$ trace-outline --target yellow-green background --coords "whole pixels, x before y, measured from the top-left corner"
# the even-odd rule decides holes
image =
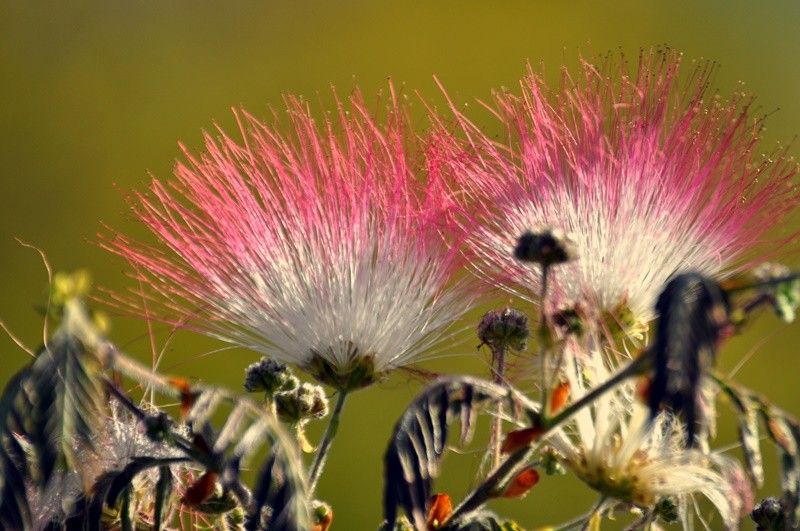
[[[202,130],[216,123],[233,130],[231,106],[243,105],[257,115],[266,116],[268,105],[281,106],[281,93],[327,94],[331,82],[344,94],[356,81],[368,95],[385,86],[387,76],[440,102],[432,76],[436,75],[459,103],[487,97],[493,87],[515,86],[527,60],[544,63],[552,80],[563,61],[574,65],[579,51],[586,55],[620,49],[633,59],[640,48],[666,44],[683,52],[687,58],[710,58],[722,64],[716,84],[727,95],[741,79],[759,98],[761,112],[770,113],[765,146],[800,133],[800,2],[698,2],[402,1],[174,1],[118,0],[53,2],[0,0],[0,317],[23,342],[35,347],[41,340],[42,320],[33,308],[44,301],[46,274],[36,253],[17,244],[15,236],[42,249],[55,269],[90,268],[98,284],[118,290],[126,283],[122,265],[91,243],[104,224],[141,234],[127,213],[121,191],[143,186],[149,170],[161,178],[169,178],[179,140],[198,148]],[[335,506],[335,529],[373,529],[379,520],[383,450],[394,422],[420,385],[402,376],[351,397],[319,494]],[[758,350],[740,375],[742,381],[769,395],[793,413],[800,413],[797,346],[800,328],[786,328],[771,317],[763,317],[744,339],[737,339],[722,353],[722,365],[731,366],[751,347]],[[587,510],[595,497],[566,478],[545,478],[526,500],[497,506],[527,526],[554,523]],[[240,384],[243,367],[257,356],[238,351],[190,362],[172,370],[236,387]],[[143,323],[116,319],[113,338],[144,360],[151,352]],[[439,488],[459,497],[472,482],[473,460],[446,460]],[[27,355],[8,338],[0,334],[0,384],[28,360]],[[456,350],[465,356],[444,358],[430,368],[455,372],[481,369],[471,338]],[[165,366],[214,348],[210,342],[186,338],[168,351]],[[767,472],[774,478],[777,464],[768,451]],[[729,423],[721,434],[723,443],[734,440]],[[786,252],[796,265],[796,246]]]

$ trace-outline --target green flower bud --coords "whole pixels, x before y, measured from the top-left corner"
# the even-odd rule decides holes
[[[513,308],[506,308],[501,310],[490,311],[485,314],[478,326],[477,333],[482,345],[486,344],[493,349],[504,347],[515,351],[524,351],[527,347],[527,341],[530,334],[527,315]]]
[[[292,373],[291,369],[287,366],[262,356],[260,361],[249,365],[245,370],[245,377],[244,388],[250,392],[265,392],[269,397],[279,392],[290,391],[298,387],[299,381]]]

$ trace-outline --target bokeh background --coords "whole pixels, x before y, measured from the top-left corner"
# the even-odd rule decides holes
[[[756,2],[724,0],[702,2],[580,1],[562,2],[408,1],[229,1],[0,1],[0,317],[21,341],[34,348],[41,343],[43,322],[37,310],[45,302],[47,274],[37,253],[18,244],[16,237],[41,249],[55,270],[90,269],[97,284],[119,290],[126,284],[123,265],[92,243],[104,225],[142,235],[128,213],[124,192],[145,185],[149,173],[168,179],[181,142],[198,149],[202,131],[215,125],[235,129],[230,107],[242,105],[258,116],[268,116],[268,106],[280,107],[282,92],[327,97],[332,83],[344,94],[356,83],[369,95],[385,87],[388,77],[436,103],[442,99],[431,76],[436,75],[458,103],[488,98],[493,87],[515,87],[527,61],[543,64],[549,78],[556,79],[561,63],[575,65],[578,56],[621,51],[633,60],[640,48],[667,44],[691,58],[713,59],[721,65],[715,82],[722,94],[730,94],[744,80],[746,90],[758,94],[759,112],[769,113],[764,148],[792,139],[800,130],[800,2]],[[383,385],[352,396],[318,494],[333,505],[337,530],[374,529],[380,518],[383,452],[395,420],[420,387],[419,382],[402,374]],[[800,326],[788,327],[765,315],[723,351],[721,365],[731,367],[753,350],[753,357],[738,374],[742,382],[765,393],[794,414],[800,413],[798,382]],[[564,477],[544,479],[526,499],[492,506],[529,527],[554,524],[589,510],[597,498],[585,488]],[[177,373],[239,388],[244,367],[257,357],[241,350],[202,358],[216,344],[187,335],[168,347],[163,367]],[[438,489],[460,498],[472,483],[478,457],[469,455],[446,460]],[[475,351],[476,340],[467,334],[462,344],[426,368],[451,372],[481,372],[485,357]],[[144,323],[114,318],[112,338],[145,361],[152,355]],[[0,333],[0,385],[30,358],[9,338]],[[777,462],[766,452],[769,481],[763,493],[777,494]],[[720,433],[721,445],[736,440],[729,413]],[[798,266],[796,245],[785,250],[786,261]]]

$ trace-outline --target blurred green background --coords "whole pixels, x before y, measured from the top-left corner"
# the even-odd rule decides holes
[[[233,131],[232,106],[242,105],[262,117],[270,106],[281,107],[281,93],[328,96],[331,83],[344,94],[357,82],[368,96],[386,85],[387,76],[437,103],[442,100],[431,76],[436,75],[458,103],[489,97],[491,88],[515,87],[527,61],[544,64],[549,78],[554,79],[562,63],[574,65],[578,56],[621,50],[634,59],[640,48],[666,44],[684,53],[686,58],[709,58],[721,63],[716,86],[726,96],[742,81],[758,96],[759,112],[768,113],[765,149],[800,132],[800,2],[582,1],[563,2],[505,1],[310,2],[73,0],[69,2],[1,0],[0,11],[0,317],[25,344],[36,347],[42,340],[42,319],[35,309],[45,301],[46,273],[37,254],[16,242],[15,237],[41,248],[57,271],[89,267],[98,285],[120,290],[126,283],[122,264],[92,243],[105,224],[135,234],[143,234],[130,218],[123,195],[147,182],[147,171],[168,179],[181,140],[191,148],[199,147],[202,131],[217,123]],[[334,529],[374,529],[380,518],[382,455],[393,424],[421,384],[402,374],[388,383],[352,396],[318,493],[335,507]],[[756,353],[739,374],[741,382],[765,393],[794,414],[800,413],[798,384],[800,326],[788,327],[765,315],[722,353],[721,365],[731,367],[753,348]],[[494,506],[527,527],[556,523],[587,511],[596,498],[590,491],[563,477],[545,478],[526,499]],[[163,368],[190,359],[170,371],[239,388],[245,366],[257,357],[241,350],[198,359],[216,344],[186,335],[168,349]],[[477,457],[447,458],[437,490],[460,497],[473,482]],[[443,358],[425,367],[448,372],[480,372],[485,364],[472,336],[452,350],[462,356]],[[152,351],[143,322],[115,318],[112,338],[145,361]],[[4,334],[0,334],[0,385],[30,359]],[[775,458],[767,451],[768,493],[777,494]],[[722,425],[721,444],[735,441],[734,429],[729,421]],[[787,261],[798,266],[796,245],[786,251]],[[415,114],[424,114],[417,101]]]

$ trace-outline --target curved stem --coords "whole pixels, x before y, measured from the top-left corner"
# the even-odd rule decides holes
[[[339,420],[348,392],[340,389],[336,403],[330,417],[329,422],[309,471],[308,483],[309,487],[309,496],[313,496],[315,490],[319,480],[320,475],[325,464],[327,456],[334,438],[338,430]]]
[[[482,506],[490,499],[497,496],[501,491],[502,487],[506,485],[515,476],[515,472],[528,460],[533,452],[533,446],[526,446],[517,450],[513,453],[497,468],[490,474],[484,482],[464,499],[456,508],[448,519],[446,523],[457,522],[459,518],[469,514]]]

